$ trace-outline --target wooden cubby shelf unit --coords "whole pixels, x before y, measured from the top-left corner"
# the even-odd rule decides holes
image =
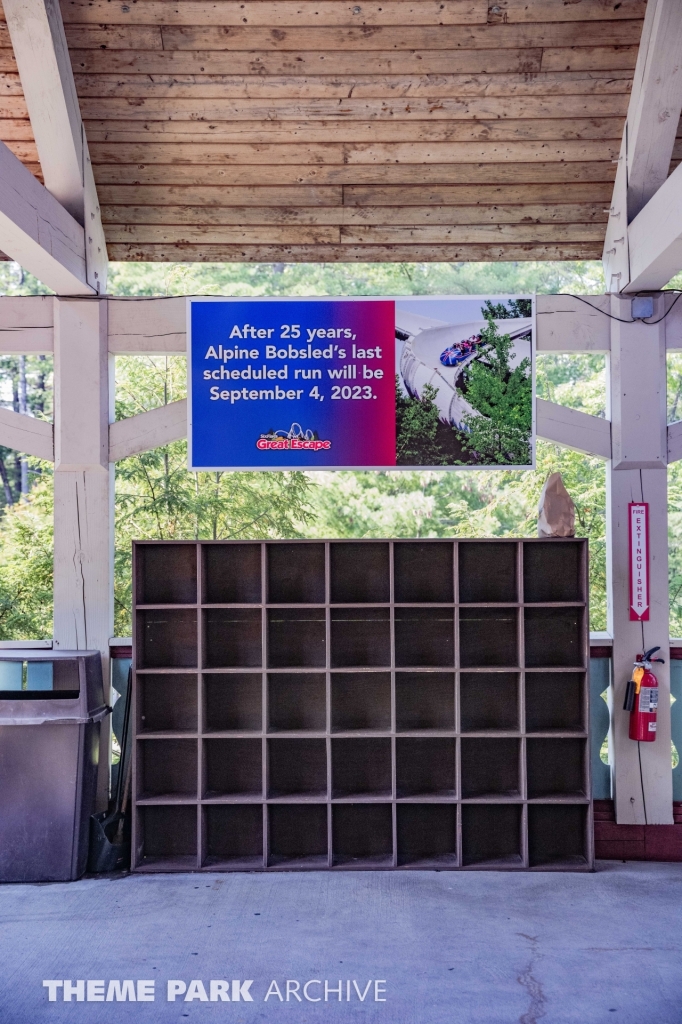
[[[138,871],[438,868],[443,869],[591,870],[593,858],[589,765],[587,541],[581,540],[468,540],[135,542],[133,557],[134,678],[133,869]]]

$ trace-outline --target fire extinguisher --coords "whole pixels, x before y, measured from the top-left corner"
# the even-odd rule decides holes
[[[633,669],[632,678],[627,685],[624,706],[624,710],[630,711],[629,739],[651,743],[656,739],[658,696],[658,681],[651,668],[652,662],[664,664],[663,659],[652,657],[661,647],[655,647],[638,656]]]

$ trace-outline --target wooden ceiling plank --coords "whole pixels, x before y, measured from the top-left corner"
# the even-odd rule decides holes
[[[616,117],[620,125],[618,137],[622,135],[622,120],[627,110],[628,93],[612,95],[577,95],[550,97],[521,97],[515,98],[493,97],[465,99],[455,97],[382,99],[338,99],[295,101],[288,99],[273,99],[266,102],[259,99],[227,100],[119,98],[83,98],[80,103],[84,120],[157,121],[161,122],[192,121],[197,123],[272,120],[289,122],[332,119],[336,121],[374,120],[378,119],[468,121],[513,120]]]
[[[487,242],[503,241],[536,243],[540,242],[555,243],[565,240],[571,242],[599,242],[603,237],[603,225],[577,223],[568,225],[530,225],[514,224],[457,226],[449,227],[438,225],[414,226],[341,226],[341,241],[351,244],[408,244],[412,242],[424,244],[446,244],[450,242],[483,244]]]
[[[126,242],[159,242],[169,244],[192,244],[197,242],[223,244],[340,244],[340,226],[319,225],[307,226],[256,225],[245,228],[238,226],[221,226],[218,230],[203,226],[199,229],[186,229],[179,231],[177,226],[168,227],[159,225],[117,225],[109,225],[108,236],[112,244]]]
[[[602,203],[584,204],[567,203],[550,206],[536,204],[461,206],[449,207],[444,205],[396,207],[382,206],[311,207],[297,206],[266,207],[128,206],[102,206],[103,222],[108,225],[115,224],[139,225],[144,224],[218,226],[285,224],[318,225],[406,225],[539,224],[605,223],[606,217]]]
[[[362,5],[334,0],[292,2],[288,0],[223,0],[219,3],[196,0],[182,0],[175,2],[155,0],[126,4],[113,4],[106,0],[67,0],[62,5],[65,23],[73,24],[214,26],[262,26],[266,27],[319,25],[324,26],[405,25],[448,25],[487,24],[488,0],[418,0],[414,2],[363,0]]]
[[[253,188],[224,186],[216,187],[166,186],[100,185],[100,195],[104,204],[141,204],[157,206],[164,204],[186,204],[218,206],[274,206],[299,205],[308,207],[319,206],[341,206],[343,202],[343,188],[339,186],[317,186],[303,185]]]
[[[489,205],[507,203],[554,204],[586,202],[602,205],[604,198],[610,196],[611,182],[563,182],[559,184],[471,185],[425,185],[421,186],[393,185],[343,186],[343,206],[419,206],[429,203],[447,206],[474,203]]]
[[[276,77],[257,75],[159,75],[119,74],[75,75],[81,105],[88,98],[145,99],[201,100],[258,99],[298,100],[305,99],[366,99],[425,98],[430,100],[451,97],[466,99],[497,96],[509,99],[517,97],[574,96],[590,97],[629,94],[633,73],[627,70],[615,71],[552,72],[531,75],[521,74],[362,75],[348,76],[317,75]],[[0,93],[23,95],[16,75],[0,74]]]
[[[135,243],[198,244],[309,244],[322,243],[341,244],[446,244],[451,242],[461,244],[481,244],[501,242],[531,243],[590,242],[601,244],[603,240],[603,229],[602,225],[576,223],[556,225],[491,224],[483,225],[423,225],[419,226],[391,225],[356,225],[342,226],[320,225],[258,225],[182,226],[180,231],[178,225],[118,224],[108,226],[108,234],[111,244],[129,241]]]
[[[541,72],[552,72],[590,70],[602,69],[606,70],[635,69],[638,51],[638,45],[609,47],[601,46],[545,47],[542,54],[541,67]]]
[[[108,207],[144,205],[157,210],[165,205],[186,207],[209,207],[216,210],[233,206],[265,208],[293,207],[378,207],[383,206],[418,207],[427,205],[452,207],[480,204],[484,207],[497,204],[552,204],[555,209],[561,204],[581,203],[596,204],[601,209],[611,195],[612,183],[608,182],[575,182],[554,184],[482,185],[418,185],[313,186],[305,185],[269,187],[192,186],[99,184],[100,201]]]
[[[489,22],[510,24],[540,21],[597,21],[615,19],[643,18],[646,7],[646,0],[575,0],[557,3],[556,0],[496,0],[491,6],[498,8],[498,12],[489,14]]]
[[[619,140],[622,129],[622,118],[599,118],[569,119],[565,119],[484,122],[480,121],[342,121],[313,121],[298,123],[261,121],[249,122],[162,122],[86,121],[90,143],[123,143],[256,144],[319,143],[408,142],[464,142],[483,141],[494,142],[589,140]],[[0,139],[3,124],[0,120]]]
[[[210,26],[162,26],[163,50],[276,51],[297,51],[339,50],[366,51],[427,49],[454,50],[585,46],[585,27],[581,23],[558,22],[509,25],[463,26],[411,26],[408,33],[400,26],[344,28],[313,26],[274,29],[248,26],[229,28]],[[138,26],[131,30],[119,26],[102,28],[68,26],[67,35],[71,46],[88,48],[132,46],[137,49],[147,48],[135,37],[138,32],[144,37],[150,28]],[[642,24],[640,20],[596,22],[589,28],[604,46],[638,46]]]
[[[107,50],[87,50],[70,47],[74,72],[97,75],[106,73],[171,74],[193,74],[198,73],[258,75],[349,75],[366,73],[368,61],[367,52],[310,51],[294,53],[253,51],[249,52],[191,51],[177,50],[168,52]],[[629,70],[635,68],[637,45],[619,47],[605,46],[550,49],[533,48],[463,50],[420,50],[397,52],[373,51],[370,65],[376,74],[464,74],[524,73],[530,75],[543,71]],[[0,51],[0,71],[14,71],[16,66],[9,51]]]
[[[0,104],[0,140],[5,142],[16,141],[27,141],[34,142],[33,135],[30,123],[27,119],[18,119],[5,116]]]
[[[311,185],[365,185],[416,184],[503,183],[592,181],[613,182],[615,170],[612,160],[602,161],[567,163],[558,162],[548,163],[435,164],[431,165],[410,164],[379,166],[270,165],[224,166],[107,163],[94,168],[97,184],[156,184],[165,186],[186,184],[193,185],[265,186],[306,184]]]
[[[568,21],[588,21],[621,20],[643,18],[647,0],[581,0],[571,3],[558,3],[554,0],[503,0],[493,5],[484,0],[420,0],[416,2],[364,2],[358,12],[358,5],[330,0],[315,3],[310,0],[299,2],[259,0],[241,3],[224,0],[220,3],[183,0],[172,2],[161,0],[146,0],[128,5],[115,5],[106,0],[67,0],[62,6],[65,23],[216,25],[263,25],[268,26],[318,24],[328,25],[363,24],[485,24]],[[499,13],[488,12],[492,6],[499,8]]]
[[[614,160],[617,156],[619,147],[614,140],[569,140],[561,142],[523,142],[401,143],[353,144],[333,143],[276,145],[183,143],[169,144],[147,142],[142,144],[124,143],[92,143],[92,158],[94,163],[121,164],[190,164],[196,166],[217,165],[221,166],[303,164],[331,165],[384,164],[484,163],[573,162]]]
[[[432,262],[524,260],[544,261],[597,259],[602,243],[585,242],[560,244],[436,245],[299,246],[157,245],[112,244],[111,251],[113,260],[165,262],[330,262]]]

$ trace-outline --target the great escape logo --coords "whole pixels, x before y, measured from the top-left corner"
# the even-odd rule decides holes
[[[261,434],[256,443],[257,449],[271,451],[307,450],[314,451],[329,450],[332,446],[331,440],[323,440],[319,438],[316,431],[305,430],[297,423],[293,423],[288,430],[271,430],[266,434]]]

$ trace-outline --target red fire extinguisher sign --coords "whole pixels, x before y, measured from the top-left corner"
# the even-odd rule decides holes
[[[630,612],[629,617],[631,621],[649,621],[649,505],[645,502],[636,503],[632,502],[628,506],[630,564]]]

